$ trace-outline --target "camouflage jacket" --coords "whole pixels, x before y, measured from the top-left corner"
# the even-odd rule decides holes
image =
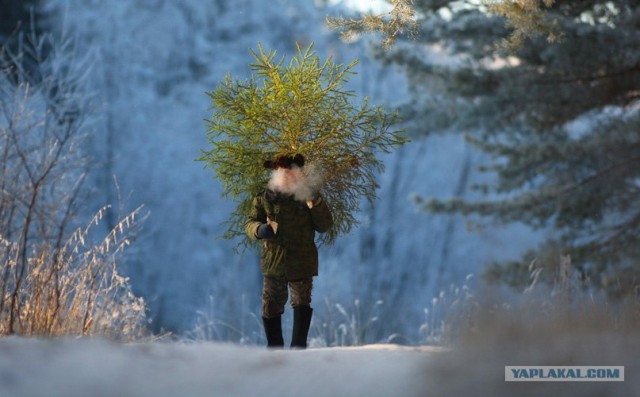
[[[305,202],[295,200],[292,196],[277,194],[267,189],[253,199],[251,211],[245,225],[245,230],[249,238],[257,241],[257,229],[262,224],[267,223],[267,217],[278,224],[273,238],[265,240],[261,254],[261,270],[264,276],[285,279],[289,281],[312,277],[318,275],[318,254],[315,242],[315,232],[327,232],[333,225],[333,220],[327,203],[320,197],[311,210]]]

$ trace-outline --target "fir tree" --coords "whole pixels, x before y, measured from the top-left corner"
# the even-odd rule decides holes
[[[571,255],[572,262],[591,282],[615,293],[633,292],[640,275],[640,112],[638,107],[640,95],[640,14],[635,1],[550,1],[512,1],[494,11],[511,17],[515,25],[533,27],[529,32],[544,31],[544,27],[556,29],[554,35],[517,34],[499,17],[476,5],[457,1],[416,1],[415,10],[420,17],[420,40],[399,43],[392,52],[379,52],[384,61],[404,65],[414,88],[412,101],[404,109],[416,126],[425,132],[446,131],[466,134],[469,140],[488,155],[490,161],[481,169],[496,174],[498,182],[474,186],[487,195],[485,200],[421,200],[422,207],[430,211],[483,216],[506,222],[519,221],[551,231],[547,242],[516,264],[496,264],[488,274],[493,278],[517,285],[527,283],[529,274],[527,266],[533,257],[541,267],[556,265],[561,254]],[[439,62],[423,53],[429,44],[437,44],[446,50],[452,62]],[[510,52],[496,51],[496,42],[512,38]],[[554,43],[547,40],[560,34],[563,39]],[[535,20],[545,23],[535,28]],[[554,272],[546,271],[547,277],[552,278]]]
[[[238,204],[228,223],[226,238],[244,236],[244,224],[254,195],[266,187],[270,174],[263,166],[263,162],[287,154],[303,154],[306,159],[305,172],[313,172],[316,179],[320,179],[319,188],[331,207],[334,219],[334,228],[322,236],[323,243],[331,243],[338,235],[347,233],[357,222],[355,215],[363,198],[373,202],[377,186],[376,173],[382,171],[383,165],[376,157],[377,150],[387,151],[405,141],[397,130],[391,130],[397,116],[388,114],[380,107],[369,107],[366,99],[358,105],[353,104],[355,94],[345,89],[344,85],[358,61],[346,65],[334,64],[330,57],[322,63],[310,45],[305,51],[299,47],[296,55],[285,66],[285,57],[276,60],[276,51],[265,52],[260,45],[257,52],[251,51],[255,62],[250,65],[253,74],[248,81],[236,81],[229,74],[216,89],[207,93],[212,102],[213,115],[208,121],[208,139],[211,146],[199,159],[212,168],[223,185],[223,194],[234,199]]]

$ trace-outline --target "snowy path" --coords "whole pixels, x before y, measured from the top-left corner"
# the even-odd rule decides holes
[[[438,349],[425,347],[419,348],[390,345],[375,345],[353,348],[325,348],[302,351],[268,351],[262,348],[209,343],[152,343],[123,345],[100,340],[42,340],[15,338],[0,339],[0,397],[54,396],[75,397],[178,396],[182,397],[209,396],[221,397],[242,396],[334,396],[338,397],[353,396],[424,396],[426,392],[425,378],[427,361],[437,353]]]

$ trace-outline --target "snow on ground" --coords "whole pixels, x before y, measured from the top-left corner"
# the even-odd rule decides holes
[[[184,397],[207,396],[221,397],[240,396],[334,396],[338,397],[353,396],[422,396],[426,395],[425,374],[426,362],[439,353],[439,347],[403,347],[395,345],[372,345],[360,347],[311,349],[304,351],[269,351],[262,347],[209,343],[156,342],[149,343],[119,344],[99,339],[68,339],[48,340],[11,337],[0,340],[0,397],[75,397],[180,396]]]
[[[426,397],[540,397],[640,397],[640,339],[632,312],[625,313],[614,328],[608,315],[594,309],[587,313],[580,310],[550,314],[541,315],[533,309],[524,307],[519,310],[482,316],[476,319],[476,331],[465,334],[449,348],[418,346],[411,347],[383,344],[354,347],[315,348],[302,351],[281,350],[269,351],[265,347],[204,342],[170,341],[166,340],[125,344],[116,343],[101,339],[35,339],[15,337],[0,338],[0,397],[201,397],[277,397]],[[523,366],[624,366],[624,381],[564,381],[504,382],[506,365]]]

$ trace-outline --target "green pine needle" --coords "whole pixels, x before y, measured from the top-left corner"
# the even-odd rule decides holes
[[[397,119],[396,114],[388,114],[380,107],[369,107],[366,99],[358,105],[353,103],[354,93],[343,88],[358,61],[345,65],[333,63],[331,57],[322,62],[310,46],[304,50],[298,46],[296,55],[285,65],[286,56],[278,58],[275,51],[266,51],[258,44],[258,52],[251,50],[254,62],[249,65],[253,73],[249,80],[237,81],[228,74],[215,90],[206,93],[211,100],[212,117],[207,120],[209,149],[202,150],[202,156],[197,159],[206,163],[213,170],[223,186],[223,196],[230,197],[238,204],[228,223],[225,238],[244,237],[244,225],[254,195],[266,187],[270,174],[263,166],[264,161],[285,154],[303,154],[308,162],[324,171],[322,193],[331,207],[334,219],[334,228],[320,238],[322,243],[333,243],[337,236],[348,233],[357,223],[355,216],[363,197],[372,202],[377,188],[376,173],[383,170],[383,164],[375,157],[378,151],[388,152],[407,141],[399,131],[391,129]],[[243,238],[240,245],[246,245],[250,240]]]

